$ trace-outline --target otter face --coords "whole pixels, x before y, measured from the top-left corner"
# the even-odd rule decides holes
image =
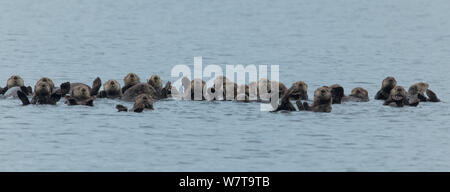
[[[10,77],[7,82],[7,87],[8,89],[13,87],[20,86],[18,87],[23,86],[24,86],[24,82],[22,78],[18,75],[14,75]]]
[[[113,80],[108,80],[104,85],[104,90],[107,92],[120,92],[121,87],[119,83],[117,82],[119,81]]]
[[[382,85],[382,89],[390,89],[394,88],[397,84],[397,83],[394,77],[387,77],[383,80]]]
[[[362,99],[366,99],[370,98],[368,96],[368,91],[363,88],[359,87],[357,87],[353,89],[350,96],[351,96]]]
[[[407,96],[406,90],[401,86],[397,86],[393,88],[390,93],[390,98],[395,101],[399,101],[405,99]]]
[[[161,90],[162,88],[162,82],[161,78],[157,75],[153,75],[148,79],[147,83],[148,81],[148,84],[155,88],[157,90]]]
[[[331,101],[332,96],[331,92],[331,88],[326,86],[324,86],[317,89],[314,94],[314,98],[315,102],[317,102],[323,103],[320,101]]]
[[[137,103],[148,104],[153,104],[153,100],[151,96],[147,94],[142,94],[138,95],[135,99],[136,104]]]
[[[37,82],[40,83],[38,82],[43,82],[48,83],[50,87],[54,87],[54,85],[53,81],[49,78],[48,77],[44,77],[42,78]]]
[[[90,91],[88,86],[81,84],[74,87],[71,92],[71,96],[78,99],[82,100],[89,99],[90,97]]]
[[[51,94],[52,92],[52,88],[50,84],[48,82],[38,81],[36,84],[34,90],[35,88],[35,94],[39,96],[46,96]]]
[[[129,73],[124,79],[125,86],[130,86],[135,85],[139,83],[140,83],[140,78],[134,73]]]
[[[153,109],[153,100],[151,96],[147,94],[144,94],[146,93],[138,95],[135,99],[135,103],[133,108],[149,109]]]

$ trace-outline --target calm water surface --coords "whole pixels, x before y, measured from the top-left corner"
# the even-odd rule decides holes
[[[119,103],[129,106],[133,104],[114,100],[96,100],[94,107],[75,106],[69,107],[61,102],[54,106],[21,106],[19,99],[0,99],[0,171],[450,171],[450,90],[449,86],[450,60],[450,3],[444,0],[428,1],[409,0],[387,1],[334,0],[304,1],[289,0],[278,2],[255,0],[237,1],[154,1],[70,0],[64,1],[0,0],[0,83],[3,87],[11,74],[20,74],[28,85],[32,85],[43,76],[48,76],[58,84],[67,81],[89,83],[96,77],[122,80],[127,73],[134,72],[146,79],[152,74],[160,74],[164,81],[178,79],[169,77],[172,67],[178,64],[193,66],[193,56],[203,56],[203,64],[280,65],[280,80],[288,86],[299,79],[309,83],[309,97],[318,86],[340,83],[348,92],[357,85],[366,88],[372,98],[386,76],[395,76],[399,84],[406,87],[418,81],[426,81],[441,98],[442,103],[422,103],[416,108],[394,108],[382,106],[382,102],[373,100],[367,103],[348,103],[333,106],[332,114],[322,114],[305,112],[277,113],[261,112],[258,103],[174,101],[168,100],[155,103],[156,110],[143,113],[117,113],[114,106]]]

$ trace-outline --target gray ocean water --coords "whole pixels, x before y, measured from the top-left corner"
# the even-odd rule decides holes
[[[32,85],[43,76],[51,77],[57,85],[66,81],[89,83],[98,75],[102,80],[117,79],[121,83],[126,73],[135,72],[144,80],[157,73],[165,81],[174,81],[170,73],[173,66],[180,64],[193,66],[194,56],[203,56],[203,65],[280,65],[280,81],[289,86],[295,81],[302,80],[309,84],[310,99],[316,87],[338,83],[345,87],[346,93],[356,86],[366,87],[372,99],[385,76],[395,76],[399,85],[407,87],[418,81],[427,81],[443,102],[437,103],[421,103],[418,107],[395,108],[383,106],[381,101],[372,100],[367,103],[348,103],[333,106],[333,112],[328,114],[304,112],[272,113],[261,111],[258,103],[180,101],[171,100],[155,102],[155,110],[142,113],[117,113],[114,106],[119,103],[129,106],[133,104],[114,100],[96,100],[94,107],[68,106],[61,102],[54,106],[22,106],[18,99],[0,99],[0,171],[450,171],[450,89],[449,85],[450,59],[450,2],[445,0],[396,0],[365,1],[357,0],[271,1],[267,0],[225,1],[214,0],[164,1],[133,0],[129,1],[95,0],[35,1],[31,0],[0,0],[0,85],[4,86],[8,77],[16,73],[23,77],[26,85]]]

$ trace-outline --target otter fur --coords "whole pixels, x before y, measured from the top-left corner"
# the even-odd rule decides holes
[[[397,86],[392,89],[391,90],[389,97],[385,100],[384,105],[386,105],[396,107],[411,106],[416,106],[419,104],[419,100],[414,100],[410,102],[406,91],[402,86]]]
[[[32,89],[31,86],[25,87],[24,84],[24,80],[18,75],[13,75],[7,80],[7,84],[4,88],[0,88],[0,95],[4,95],[1,97],[17,97],[17,91],[22,90],[24,94],[29,95],[33,94],[32,93]]]
[[[439,99],[438,99],[436,94],[433,91],[429,90],[429,84],[424,82],[418,82],[409,87],[408,92],[408,96],[410,100],[418,100],[421,102],[429,102],[427,101],[434,102],[438,102],[441,100]],[[424,95],[426,94],[427,96]],[[427,97],[428,95],[428,99]]]
[[[130,111],[139,113],[145,110],[153,110],[153,101],[152,96],[144,93],[139,95],[135,98],[135,102],[132,109]],[[128,108],[120,104],[116,106],[116,110],[117,108],[119,112],[124,111],[128,111]]]
[[[345,97],[344,90],[344,89],[341,85],[337,84],[334,84],[329,87],[331,92],[332,98],[332,104],[341,104],[342,102],[342,98]]]
[[[59,89],[55,88],[52,80],[48,78],[44,77],[45,78],[42,78],[35,84],[34,91],[31,102],[29,101],[27,95],[24,93],[27,91],[25,87],[21,87],[22,91],[17,91],[17,94],[21,100],[23,105],[34,104],[48,104],[55,105],[60,99],[63,96],[70,90],[70,84],[71,83],[67,82],[61,84]]]
[[[98,95],[98,98],[107,98],[112,99],[121,98],[122,96],[121,86],[119,82],[115,80],[108,80],[103,86],[104,90],[100,91]]]
[[[134,73],[130,73],[125,76],[123,82],[124,80],[124,87],[122,89],[122,93],[125,93],[125,91],[133,86],[138,84],[140,83],[140,79],[139,76],[138,76]]]
[[[342,102],[350,102],[348,101],[357,102],[368,102],[370,100],[368,95],[368,91],[366,89],[359,87],[355,87],[357,88],[354,88],[349,96],[345,96],[342,98]]]
[[[312,105],[310,107],[307,102],[301,103],[301,99],[296,102],[297,106],[301,111],[303,110],[317,112],[331,112],[332,108],[332,97],[331,88],[326,86],[325,86],[318,88],[314,93],[314,101]]]
[[[81,83],[71,83],[70,86],[71,87],[69,96],[66,96],[66,104],[71,105],[82,105],[93,106],[93,101],[95,100],[96,96],[98,93],[101,86],[101,80],[98,76],[93,82],[92,88],[89,86],[85,84]]]
[[[296,81],[298,82],[293,83],[291,87],[289,89],[291,93],[290,94],[290,100],[308,100],[308,97],[307,92],[308,86],[305,82],[301,81]]]
[[[380,90],[377,93],[375,97],[376,100],[384,100],[388,99],[392,89],[397,86],[397,82],[395,78],[390,76],[388,77],[386,77],[382,82],[382,86]]]

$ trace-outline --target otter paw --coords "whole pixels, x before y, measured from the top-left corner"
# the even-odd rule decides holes
[[[66,83],[62,83],[60,86],[60,94],[63,96],[69,93],[70,89],[70,82],[64,82]]]
[[[25,93],[24,93],[21,91],[17,91],[17,94],[20,99],[21,100],[23,105],[27,105],[30,104],[29,100]]]
[[[127,112],[128,111],[127,107],[126,107],[122,105],[118,104],[117,106],[116,104],[116,109],[118,109],[118,112]]]
[[[428,101],[435,102],[440,102],[440,100],[434,92],[428,89],[427,89],[426,93],[429,98]]]

